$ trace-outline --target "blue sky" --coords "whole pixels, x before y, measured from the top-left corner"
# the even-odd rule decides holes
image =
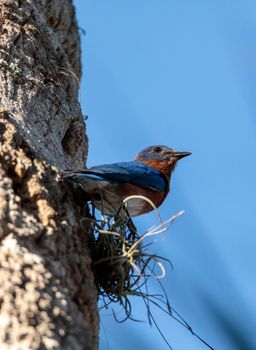
[[[191,151],[193,155],[181,161],[172,178],[171,193],[160,209],[162,217],[166,219],[182,209],[187,212],[175,222],[170,232],[157,245],[159,252],[172,260],[175,270],[169,271],[164,283],[172,305],[179,311],[195,330],[216,349],[256,349],[256,299],[255,265],[256,227],[256,164],[255,160],[256,142],[256,2],[247,0],[196,1],[186,0],[131,0],[127,1],[113,0],[75,0],[77,15],[80,27],[86,31],[86,35],[81,35],[83,74],[80,96],[83,112],[88,115],[87,132],[89,139],[89,152],[87,165],[129,160],[141,149],[151,144],[164,144],[181,151]],[[159,350],[167,348],[157,331],[146,323],[127,322],[120,325],[114,321],[110,310],[102,310],[101,317],[100,349],[127,350],[134,348]],[[161,329],[175,350],[206,349],[193,336],[159,311],[155,310],[155,316]],[[142,232],[156,221],[153,213],[140,218],[136,222]],[[134,304],[135,314],[145,319],[143,304],[137,300]]]

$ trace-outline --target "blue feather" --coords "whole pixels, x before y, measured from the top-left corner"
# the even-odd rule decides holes
[[[78,180],[79,177],[89,177],[96,180],[107,180],[111,182],[120,182],[129,183],[134,185],[152,189],[158,191],[162,192],[167,189],[168,183],[163,174],[159,171],[142,163],[132,161],[130,162],[122,162],[110,164],[106,164],[95,166],[91,168],[87,169],[81,171],[73,172],[69,175],[64,176],[67,177],[71,177],[75,176]]]

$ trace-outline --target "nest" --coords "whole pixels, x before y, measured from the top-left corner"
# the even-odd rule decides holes
[[[104,308],[106,308],[112,303],[118,303],[122,306],[125,315],[123,319],[118,320],[114,312],[114,317],[119,323],[129,319],[135,320],[132,316],[132,305],[130,300],[131,296],[136,296],[141,298],[145,305],[147,313],[148,321],[150,325],[154,324],[169,348],[172,349],[170,345],[158,326],[152,314],[150,306],[155,305],[177,321],[188,330],[209,348],[214,349],[194,332],[187,322],[171,307],[167,295],[161,282],[166,273],[164,262],[172,266],[170,259],[155,254],[151,252],[152,245],[156,242],[156,237],[168,230],[175,219],[183,214],[183,210],[163,223],[157,210],[151,202],[146,198],[140,197],[149,202],[156,212],[159,219],[159,224],[152,227],[140,236],[136,228],[128,214],[126,208],[126,203],[132,196],[127,199],[119,210],[113,216],[101,215],[99,218],[93,204],[88,205],[87,210],[86,217],[83,221],[83,226],[86,233],[91,232],[89,239],[89,248],[92,260],[92,267],[98,292]],[[148,285],[149,279],[156,279],[160,287],[160,293],[156,295],[152,295],[149,290]]]
[[[148,283],[150,279],[157,279],[160,284],[160,279],[165,276],[165,270],[163,262],[171,265],[171,261],[168,259],[155,254],[150,251],[153,245],[156,241],[154,236],[158,236],[168,229],[173,221],[184,212],[179,213],[163,223],[157,210],[153,204],[146,198],[150,203],[157,214],[160,224],[151,228],[141,235],[139,235],[136,228],[128,214],[126,208],[126,202],[113,216],[101,215],[100,218],[92,203],[87,208],[87,213],[84,221],[87,233],[91,232],[89,243],[89,248],[92,260],[92,267],[99,296],[105,308],[112,303],[119,303],[124,309],[125,315],[125,319],[132,318],[131,313],[131,308],[130,297],[135,296],[142,297],[144,301],[152,297],[148,292]]]

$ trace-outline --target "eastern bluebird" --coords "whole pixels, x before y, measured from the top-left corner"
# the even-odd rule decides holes
[[[170,178],[178,160],[191,154],[190,152],[178,152],[166,146],[150,146],[138,153],[134,161],[100,165],[85,169],[65,172],[64,178],[72,182],[79,184],[86,193],[97,209],[99,209],[102,213],[110,215],[115,215],[121,206],[125,198],[134,195],[140,195],[146,197],[154,203],[156,207],[160,206],[166,197],[170,189]],[[137,216],[149,212],[153,210],[152,206],[146,201],[142,199],[135,198],[127,201],[127,210],[130,216]]]

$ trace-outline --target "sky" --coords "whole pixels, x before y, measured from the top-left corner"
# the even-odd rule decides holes
[[[167,274],[163,282],[172,306],[179,312],[198,334],[206,340],[214,349],[235,350],[256,350],[256,283],[255,274],[256,256],[255,252],[256,242],[256,164],[255,160],[256,138],[256,2],[248,0],[178,0],[128,0],[74,0],[81,34],[83,77],[80,92],[80,99],[84,115],[88,115],[87,128],[89,143],[88,166],[119,161],[129,161],[144,147],[156,144],[167,145],[177,150],[193,152],[190,157],[182,159],[175,170],[171,183],[171,193],[159,210],[164,221],[182,209],[186,212],[156,244],[157,252],[171,260],[174,266],[173,271],[167,267]],[[115,321],[110,308],[101,311],[100,350],[128,350],[136,348],[153,350],[168,349],[157,329],[144,322],[129,321],[119,324]],[[174,350],[198,350],[207,348],[176,322],[159,310],[154,308],[154,315],[158,325]],[[137,218],[135,222],[142,233],[157,221],[154,213]],[[142,300],[133,300],[134,314],[146,322],[146,313]],[[121,308],[116,304],[115,311],[121,314]],[[157,285],[153,283],[151,289],[157,292]]]

